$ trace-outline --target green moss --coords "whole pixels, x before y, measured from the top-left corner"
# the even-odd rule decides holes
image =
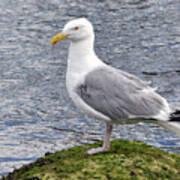
[[[90,156],[85,153],[90,148],[99,147],[101,143],[91,145],[87,145],[76,147],[69,149],[46,155],[45,157],[39,159],[35,162],[25,166],[3,178],[3,180],[60,180],[86,180],[84,179],[93,180],[167,180],[180,180],[180,155],[176,154],[171,154],[155,148],[144,143],[135,141],[121,140],[115,140],[111,142],[111,151]]]

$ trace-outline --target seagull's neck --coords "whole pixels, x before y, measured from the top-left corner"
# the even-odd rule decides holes
[[[94,37],[92,36],[89,37],[80,41],[72,41],[69,49],[68,62],[68,71],[70,71],[72,73],[82,73],[90,71],[101,64],[103,64],[104,63],[100,61],[96,55],[94,49]]]
[[[95,54],[94,49],[94,37],[88,37],[88,38],[78,41],[72,41],[70,46],[69,53],[69,60],[78,61],[79,63],[79,60],[85,57],[90,55],[94,55]]]

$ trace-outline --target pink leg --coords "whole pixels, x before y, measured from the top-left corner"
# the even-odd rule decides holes
[[[110,147],[110,138],[113,127],[113,125],[109,123],[107,123],[106,126],[106,132],[104,140],[103,147],[95,148],[91,149],[87,151],[87,155],[88,153],[89,155],[98,153],[108,151]]]

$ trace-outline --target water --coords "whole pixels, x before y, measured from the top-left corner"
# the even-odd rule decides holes
[[[104,131],[105,125],[92,119],[79,115],[77,110],[72,104],[67,94],[65,87],[65,75],[67,52],[69,41],[65,41],[53,47],[49,43],[52,36],[61,30],[64,24],[69,20],[81,16],[88,17],[94,24],[96,35],[96,43],[95,48],[98,56],[107,63],[132,73],[148,81],[152,81],[152,86],[159,86],[158,92],[172,102],[180,100],[180,5],[179,0],[175,0],[171,1],[167,0],[137,0],[111,1],[99,0],[93,1],[51,0],[0,0],[0,27],[1,31],[0,35],[1,39],[0,46],[0,165],[0,175],[6,174],[26,163],[32,162],[46,152],[59,150],[81,144],[95,142],[102,139]],[[141,140],[167,151],[180,153],[180,138],[156,125],[141,123],[134,125],[116,126],[113,134],[113,138],[120,138]]]

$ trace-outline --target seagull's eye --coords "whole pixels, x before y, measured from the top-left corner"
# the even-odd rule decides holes
[[[77,26],[73,28],[75,29],[73,30],[78,30],[80,28]]]

